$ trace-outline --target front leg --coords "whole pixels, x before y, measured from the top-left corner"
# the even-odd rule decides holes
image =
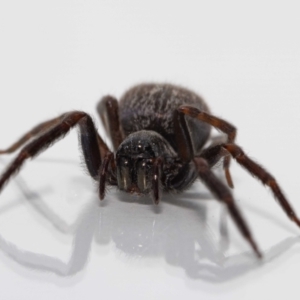
[[[102,162],[101,151],[106,153],[110,152],[108,148],[99,135],[98,135],[92,120],[90,116],[84,112],[76,111],[65,113],[63,118],[60,119],[59,123],[44,132],[39,136],[24,147],[2,175],[0,178],[0,191],[13,175],[15,175],[23,165],[28,158],[33,158],[46,149],[61,138],[63,138],[69,131],[73,127],[78,124],[80,129],[80,135],[81,145],[86,165],[90,175],[97,181],[99,177],[99,169]]]
[[[66,114],[62,114],[62,115],[53,119],[48,120],[37,125],[27,132],[22,136],[14,143],[11,146],[4,150],[0,150],[0,154],[8,154],[12,153],[31,140],[44,132],[48,130],[52,127],[60,123],[60,122]]]
[[[123,140],[125,138],[121,129],[119,117],[119,109],[118,102],[115,98],[110,96],[105,96],[107,97],[102,98],[98,104],[97,107],[97,111],[104,125],[106,132],[110,135],[113,145],[114,151],[116,151]]]

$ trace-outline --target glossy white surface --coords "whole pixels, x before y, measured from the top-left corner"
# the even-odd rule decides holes
[[[298,7],[295,0],[280,5],[266,1],[252,2],[247,5],[234,1],[202,3],[198,1],[84,1],[53,1],[46,5],[39,1],[15,1],[1,4],[0,15],[0,69],[1,89],[0,130],[1,148],[6,147],[25,131],[41,121],[68,110],[81,109],[91,113],[103,135],[94,107],[99,98],[108,93],[118,97],[131,85],[146,81],[167,81],[193,89],[204,97],[215,114],[228,120],[238,127],[238,142],[250,156],[261,163],[276,177],[296,211],[300,214],[299,190],[300,66],[300,51]],[[272,299],[297,299],[300,263],[299,246],[299,230],[284,214],[273,199],[271,193],[234,163],[231,168],[235,185],[234,195],[264,254],[262,262],[257,260],[221,206],[199,182],[182,195],[164,195],[159,207],[155,209],[148,198],[134,198],[109,188],[105,201],[99,204],[95,185],[85,173],[79,159],[76,133],[72,132],[69,136],[26,166],[16,178],[5,188],[0,197],[0,270],[1,296],[6,299],[53,299],[64,297],[69,299],[98,298],[121,299],[164,299],[168,296],[174,299],[258,299],[265,297]],[[14,156],[0,156],[0,172]],[[222,219],[228,226],[229,243],[218,227],[226,228]]]

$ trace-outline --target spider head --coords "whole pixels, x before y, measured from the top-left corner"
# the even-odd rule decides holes
[[[152,187],[153,167],[153,163],[157,157],[175,156],[175,152],[164,138],[156,132],[143,130],[131,134],[122,142],[118,149],[116,154],[117,176],[118,187],[123,190],[129,193],[146,194],[150,192]]]

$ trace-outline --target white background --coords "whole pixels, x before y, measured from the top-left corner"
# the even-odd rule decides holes
[[[300,214],[299,180],[300,74],[300,21],[297,1],[118,1],[85,1],[63,0],[47,2],[29,0],[25,1],[1,1],[0,6],[0,138],[1,148],[8,146],[27,130],[39,122],[71,109],[85,110],[93,115],[101,133],[102,129],[94,109],[98,100],[108,93],[119,97],[131,85],[146,81],[168,82],[182,85],[196,91],[207,100],[213,113],[228,120],[238,127],[238,143],[254,158],[266,167],[277,179],[296,210]],[[0,196],[0,294],[3,299],[120,299],[165,299],[168,295],[175,299],[261,299],[266,296],[271,299],[298,299],[300,263],[299,230],[283,213],[269,191],[234,163],[231,168],[235,185],[234,194],[264,254],[264,259],[259,262],[221,207],[200,183],[195,184],[192,189],[178,196],[164,196],[159,209],[154,209],[149,199],[133,198],[115,190],[109,190],[105,200],[100,206],[95,185],[82,169],[77,143],[76,133],[72,132],[69,136],[26,166],[18,176],[10,182]],[[228,223],[229,243],[219,229],[222,215]],[[0,156],[0,171],[4,169],[13,156]]]

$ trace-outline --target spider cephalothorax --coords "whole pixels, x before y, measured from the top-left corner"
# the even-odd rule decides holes
[[[176,154],[167,141],[159,134],[153,131],[140,130],[142,131],[135,132],[129,135],[120,145],[116,153],[117,179],[117,184],[120,189],[131,193],[135,192],[139,194],[145,194],[151,192],[152,183],[152,179],[154,175],[154,169],[153,167],[156,159],[168,156],[174,156]]]
[[[156,177],[160,176],[160,181],[166,190],[183,190],[195,180],[197,175],[194,164],[180,162],[175,151],[170,145],[167,140],[162,137],[159,133],[149,130],[142,130],[130,134],[120,145],[116,153],[117,184],[120,189],[130,193],[147,194],[152,191],[152,182]],[[159,173],[163,174],[161,177]]]

